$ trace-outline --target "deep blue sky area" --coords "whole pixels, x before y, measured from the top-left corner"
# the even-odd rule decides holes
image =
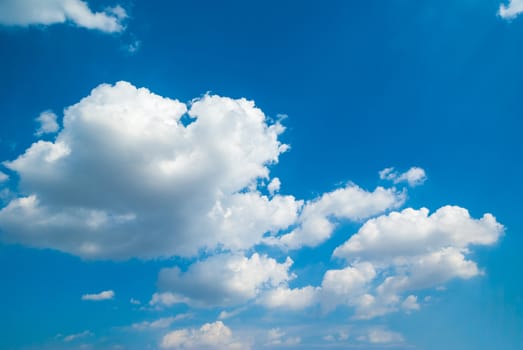
[[[392,312],[359,321],[354,315],[354,305],[343,305],[324,313],[321,302],[299,311],[267,310],[259,301],[263,294],[236,306],[210,307],[188,302],[160,309],[150,307],[151,296],[162,288],[157,276],[161,268],[177,266],[184,271],[205,256],[171,256],[89,259],[50,245],[37,248],[17,237],[12,225],[0,223],[0,349],[77,349],[83,345],[95,349],[152,349],[168,347],[162,340],[169,331],[195,329],[192,346],[199,348],[198,328],[216,321],[221,310],[240,310],[236,316],[222,319],[242,348],[331,348],[495,349],[517,350],[523,348],[523,257],[522,183],[523,161],[523,17],[504,18],[498,13],[502,0],[395,1],[172,1],[88,0],[88,6],[94,13],[119,4],[127,13],[123,29],[112,34],[98,28],[87,29],[72,20],[54,24],[10,25],[0,15],[0,161],[14,161],[39,139],[55,141],[55,135],[34,136],[39,124],[35,119],[46,109],[55,112],[61,126],[64,109],[78,102],[100,84],[125,81],[159,95],[187,103],[206,94],[253,100],[268,118],[279,119],[286,129],[278,138],[292,147],[269,170],[282,181],[280,193],[308,201],[353,182],[368,191],[393,185],[377,175],[380,170],[394,166],[400,173],[414,166],[427,172],[423,185],[412,188],[398,182],[397,188],[408,196],[403,206],[385,211],[427,207],[432,212],[447,204],[466,208],[474,219],[491,212],[505,229],[494,244],[467,246],[466,258],[474,261],[482,272],[471,278],[452,278],[441,285],[418,289],[401,295],[416,294],[421,307],[411,312]],[[290,271],[297,275],[289,287],[320,286],[326,270],[347,267],[331,253],[364,225],[366,217],[351,223],[341,217],[330,239],[316,246],[289,251],[258,245],[241,252],[247,256],[263,251],[281,263],[289,255],[295,262]],[[10,177],[0,184],[0,210],[4,210],[13,199],[31,195],[20,186],[22,174],[2,164],[0,171]],[[165,327],[139,331],[131,325],[179,315],[191,315]],[[116,296],[110,300],[84,301],[80,296],[112,289]],[[272,328],[282,332],[277,343],[263,335]],[[343,327],[349,338],[335,335]],[[130,299],[140,300],[141,305],[129,303]],[[382,277],[391,271],[379,270]],[[219,342],[212,346],[228,348]]]

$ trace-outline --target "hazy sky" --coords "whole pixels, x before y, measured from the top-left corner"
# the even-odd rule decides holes
[[[0,0],[0,349],[421,349],[521,349],[523,345],[522,215],[523,121],[523,0],[378,1],[278,1]]]

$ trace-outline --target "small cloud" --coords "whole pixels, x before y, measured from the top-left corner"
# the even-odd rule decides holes
[[[504,19],[508,20],[516,18],[517,16],[523,12],[523,0],[510,0],[508,4],[509,5],[501,4],[498,11],[498,15]]]
[[[417,167],[412,167],[407,171],[403,173],[398,173],[393,167],[389,167],[384,169],[379,172],[380,179],[392,181],[395,184],[406,182],[411,187],[415,187],[421,185],[426,181],[427,177],[425,172],[423,168]]]
[[[381,344],[400,343],[404,343],[404,337],[399,333],[391,331],[386,329],[378,328],[374,328],[367,330],[366,334],[359,336],[357,339],[362,342],[366,342],[374,344]]]
[[[272,180],[268,185],[267,188],[270,194],[273,195],[277,192],[279,192],[281,184],[281,181],[277,177],[273,179]]]
[[[103,291],[99,293],[95,294],[86,294],[82,295],[81,299],[83,300],[90,301],[96,301],[109,300],[114,298],[115,294],[113,290],[106,290],[108,291]]]
[[[0,182],[3,182],[9,179],[9,176],[1,171],[0,172]]]
[[[90,331],[88,330],[82,331],[84,332],[69,335],[65,336],[63,336],[62,340],[65,342],[71,342],[78,339],[87,337],[95,335]],[[57,337],[62,337],[62,335],[60,335]]]
[[[125,46],[126,51],[131,54],[133,54],[137,52],[141,47],[142,46],[142,42],[140,40],[136,40],[131,43]]]
[[[135,305],[140,305],[141,303],[139,300],[132,298],[128,301],[132,304]]]
[[[279,328],[273,328],[268,331],[267,337],[268,341],[266,345],[271,346],[293,346],[297,345],[301,343],[301,338],[299,337],[286,337],[286,332],[283,331]]]
[[[35,134],[36,136],[40,136],[44,134],[56,133],[59,129],[59,126],[57,122],[57,115],[49,110],[41,113],[36,119],[36,120],[40,125]]]
[[[131,328],[135,330],[141,331],[153,329],[162,329],[169,328],[174,322],[191,317],[191,314],[187,313],[179,314],[175,316],[171,317],[160,318],[154,321],[145,321],[137,323],[131,324]]]

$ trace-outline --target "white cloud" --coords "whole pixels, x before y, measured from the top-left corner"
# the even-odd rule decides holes
[[[135,298],[130,298],[129,302],[134,305],[139,305],[141,304],[140,300],[134,299]]]
[[[281,183],[278,177],[271,180],[272,181],[268,184],[267,188],[270,194],[273,195],[280,190]]]
[[[168,328],[175,322],[187,318],[191,316],[190,314],[179,314],[172,317],[168,317],[160,318],[156,320],[152,321],[144,321],[137,323],[131,324],[131,329],[139,331],[151,330],[156,329],[163,329]]]
[[[408,208],[400,212],[395,212],[369,220],[360,228],[358,232],[334,251],[334,256],[346,258],[350,260],[361,259],[376,261],[390,261],[399,257],[416,256],[429,252],[437,251],[445,247],[455,247],[463,249],[471,245],[490,245],[495,243],[503,233],[503,227],[492,215],[487,213],[480,220],[471,218],[467,210],[456,206],[444,206],[429,216],[429,209],[423,208],[419,210]]]
[[[359,336],[357,340],[367,342],[374,344],[402,343],[404,342],[404,337],[399,333],[391,331],[386,329],[380,328],[372,328],[367,331],[365,335]]]
[[[115,295],[114,291],[110,290],[106,290],[108,291],[103,291],[99,293],[93,294],[86,294],[82,295],[81,299],[83,300],[92,301],[97,301],[108,300],[113,299]]]
[[[229,328],[220,321],[217,321],[213,323],[207,323],[198,329],[181,329],[173,331],[165,335],[162,340],[161,344],[161,348],[172,349],[250,349],[250,346],[246,343],[234,338],[231,329]]]
[[[169,307],[176,304],[185,303],[189,303],[191,299],[185,298],[187,297],[180,296],[170,292],[165,292],[161,293],[154,293],[149,303],[149,305],[153,306],[159,309],[163,307]]]
[[[268,331],[267,336],[267,341],[266,346],[295,346],[301,343],[301,338],[298,336],[294,337],[290,337],[283,331],[279,328],[273,328]]]
[[[49,247],[89,258],[127,258],[136,256],[144,258],[178,255],[188,256],[206,248],[246,249],[260,242],[265,232],[276,232],[294,223],[301,203],[290,196],[276,195],[269,199],[251,186],[269,175],[268,165],[276,163],[279,155],[285,148],[277,139],[284,129],[279,123],[267,125],[265,116],[252,102],[244,99],[234,100],[217,96],[206,96],[192,102],[189,113],[194,121],[185,127],[179,119],[188,111],[185,104],[153,94],[146,89],[138,89],[128,83],[121,82],[114,85],[102,85],[93,90],[91,95],[65,110],[62,128],[54,142],[38,141],[15,160],[3,164],[20,175],[20,187],[28,196],[15,199],[0,211],[0,225],[3,240],[39,247]]]
[[[259,303],[269,308],[285,309],[290,310],[300,310],[315,304],[318,293],[318,288],[308,286],[301,288],[297,288],[291,289],[285,286],[280,286],[264,293],[260,298]]]
[[[304,205],[302,210],[298,219],[298,227],[291,232],[277,238],[270,238],[266,241],[272,244],[281,245],[288,248],[295,249],[305,246],[316,246],[330,238],[336,226],[337,220],[349,220],[358,221],[381,213],[389,209],[399,207],[405,201],[405,193],[379,187],[373,192],[366,191],[353,184],[348,184],[347,186],[325,194],[313,201],[309,201]]]
[[[101,12],[93,12],[85,1],[77,0],[4,0],[0,2],[0,24],[12,26],[47,25],[69,22],[74,24],[79,27],[98,30],[105,32],[120,32],[124,30],[122,22],[127,16],[126,12],[122,7],[118,5],[112,8],[108,8]]]
[[[52,133],[56,133],[59,129],[59,126],[57,122],[57,118],[56,114],[51,111],[43,111],[36,119],[37,122],[39,122],[40,126],[35,133],[35,135],[40,136],[44,134]]]
[[[255,253],[249,258],[239,255],[225,254],[213,256],[206,260],[200,261],[190,266],[186,272],[182,272],[177,267],[164,269],[160,272],[158,284],[162,290],[182,297],[178,299],[196,305],[217,305],[224,306],[240,304],[255,298],[264,290],[273,288],[285,284],[294,277],[288,271],[293,262],[289,258],[283,263],[279,263],[275,260],[266,256]]]
[[[397,311],[411,312],[419,309],[418,297],[410,292],[426,289],[437,288],[452,279],[468,279],[482,274],[476,263],[468,258],[472,246],[495,244],[503,233],[503,226],[497,222],[491,214],[486,214],[480,219],[473,219],[465,209],[459,207],[447,206],[441,208],[431,215],[426,208],[418,210],[410,208],[371,219],[364,224],[357,233],[334,251],[334,256],[346,259],[349,264],[346,268],[327,270],[319,287],[308,286],[294,290],[283,286],[268,291],[260,297],[259,303],[271,308],[303,309],[319,303],[327,313],[341,304],[354,308],[354,319],[369,319]]]
[[[403,173],[399,173],[395,171],[393,167],[389,167],[384,169],[379,172],[380,179],[393,181],[394,184],[405,182],[411,187],[422,185],[426,181],[427,177],[425,172],[423,168],[417,167],[412,167],[407,171]]]
[[[64,335],[62,340],[65,342],[71,342],[76,340],[79,339],[92,336],[94,335],[91,331],[87,330],[84,331],[79,333],[78,333],[65,336]]]
[[[508,6],[504,4],[501,4],[499,8],[498,15],[501,17],[505,19],[512,19],[516,17],[523,12],[523,0],[510,0],[508,4]]]
[[[1,171],[0,172],[0,182],[3,182],[9,179],[9,176]]]

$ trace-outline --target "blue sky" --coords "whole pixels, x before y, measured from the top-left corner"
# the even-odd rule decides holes
[[[0,0],[0,309],[1,349],[389,349],[521,349],[523,345],[522,219],[522,158],[523,13],[523,1],[360,1],[170,2],[50,0]]]

